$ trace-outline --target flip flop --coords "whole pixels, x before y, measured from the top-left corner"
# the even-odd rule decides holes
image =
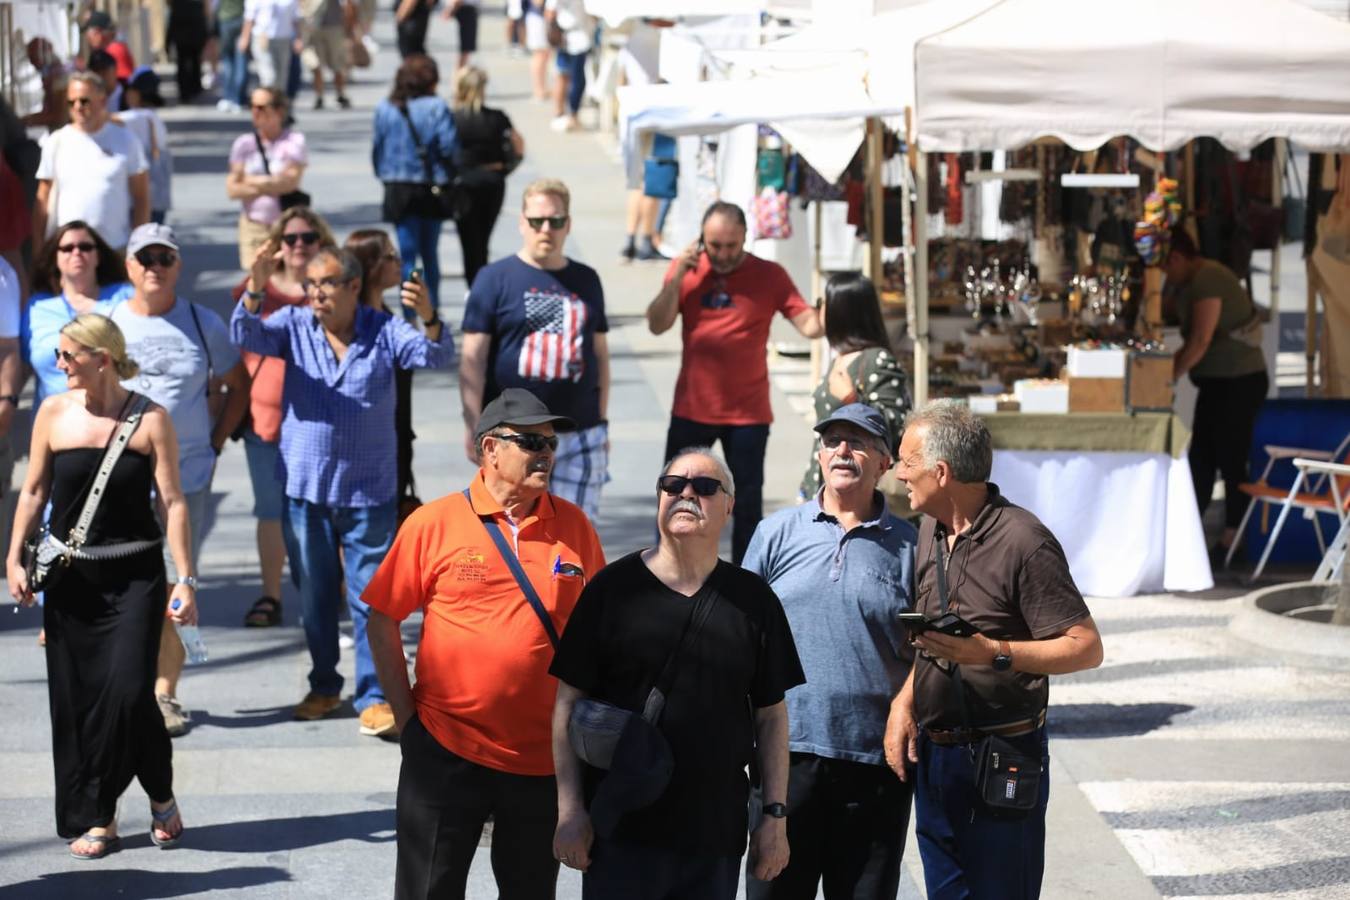
[[[120,850],[120,837],[115,835],[97,835],[87,832],[71,843],[69,853],[75,859],[88,861],[101,859]],[[77,853],[73,848],[73,844],[79,841],[83,841],[90,844],[96,844],[99,848],[96,853],[88,854]]]
[[[151,807],[152,825],[150,832],[150,837],[153,843],[162,849],[167,849],[176,845],[182,837],[182,826],[180,821],[179,833],[169,838],[160,838],[157,833],[158,828],[168,831],[167,824],[180,814],[175,800],[171,800],[170,804],[165,810],[157,811]]]
[[[271,627],[279,625],[282,617],[281,602],[274,598],[266,596],[258,598],[246,614],[244,621],[245,627]]]

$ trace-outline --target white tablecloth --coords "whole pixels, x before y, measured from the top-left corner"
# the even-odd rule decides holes
[[[1153,592],[1206,590],[1214,584],[1188,463],[1161,453],[996,450],[991,478],[1008,500],[1033,512],[1052,531],[1064,548],[1075,582],[1084,595],[1111,597]]]

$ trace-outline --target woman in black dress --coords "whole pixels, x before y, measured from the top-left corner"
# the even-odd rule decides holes
[[[98,561],[72,560],[45,589],[44,621],[55,770],[57,829],[76,859],[98,859],[120,848],[115,818],[118,799],[135,777],[151,799],[151,840],[162,848],[178,842],[183,830],[172,790],[171,746],[153,691],[160,637],[166,615],[166,575],[159,543],[163,539],[151,502],[152,485],[166,505],[167,537],[175,563],[185,580],[174,588],[167,613],[178,624],[196,624],[195,579],[191,577],[188,512],[179,482],[177,441],[170,417],[163,408],[150,402],[112,473],[88,531],[85,547],[141,543],[143,548],[123,557]],[[62,327],[56,355],[70,390],[46,398],[34,421],[29,467],[16,510],[7,563],[9,591],[22,605],[34,602],[21,556],[23,543],[37,525],[50,494],[51,532],[64,541],[77,520],[106,449],[133,404],[134,395],[119,384],[137,373],[137,365],[126,357],[125,340],[116,325],[104,316],[88,312]]]
[[[488,261],[490,237],[503,204],[506,176],[523,160],[524,142],[504,112],[483,105],[488,76],[482,69],[470,66],[457,71],[454,83],[454,118],[458,151],[456,159],[458,182],[468,195],[467,212],[456,220],[463,256],[466,284],[471,287],[476,274]]]

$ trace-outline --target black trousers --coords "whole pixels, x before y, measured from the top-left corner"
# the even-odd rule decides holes
[[[898,892],[903,851],[910,813],[912,789],[885,766],[833,759],[802,753],[792,753],[789,772],[787,831],[791,854],[788,866],[773,882],[759,881],[747,872],[747,900],[813,900],[822,881],[825,900],[894,900]],[[754,809],[764,800],[758,788],[751,801]]]
[[[431,11],[430,6],[423,1],[408,18],[396,25],[397,46],[401,59],[413,54],[427,54],[426,39]]]
[[[740,855],[705,853],[651,847],[616,841],[607,841],[597,837],[591,848],[592,863],[583,877],[583,900],[734,900],[740,869]]]
[[[764,472],[764,461],[769,433],[769,424],[739,425],[725,425],[707,424],[672,416],[668,431],[664,462],[669,460],[680,450],[698,446],[710,446],[720,441],[722,451],[735,482],[735,505],[733,509],[732,562],[738,566],[744,556],[756,527],[762,518],[762,491]]]
[[[554,900],[558,865],[552,854],[552,841],[557,819],[556,782],[552,776],[522,776],[494,770],[469,761],[445,749],[414,716],[402,732],[402,759],[397,796],[397,851],[395,900],[464,900],[468,873],[487,818],[493,818],[491,861],[501,900]]]
[[[1267,373],[1262,371],[1233,378],[1191,377],[1198,390],[1194,416],[1189,460],[1199,509],[1202,516],[1211,500],[1217,473],[1221,474],[1225,487],[1225,527],[1235,528],[1240,524],[1248,500],[1239,490],[1238,485],[1248,480],[1248,463],[1255,422],[1267,393],[1269,383]]]
[[[490,237],[503,204],[505,183],[505,178],[494,178],[481,181],[470,181],[464,186],[469,198],[468,213],[456,220],[457,230],[462,250],[466,284],[471,287],[477,274],[488,262]]]

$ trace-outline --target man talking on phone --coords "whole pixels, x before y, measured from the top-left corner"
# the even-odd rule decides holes
[[[974,629],[915,630],[916,664],[892,705],[883,743],[886,760],[900,778],[913,781],[917,838],[929,898],[1038,898],[1043,872],[1049,758],[1045,726],[1049,676],[1097,667],[1103,659],[1102,641],[1056,539],[1033,514],[1010,503],[988,479],[992,466],[992,440],[986,424],[961,403],[935,400],[907,417],[896,473],[909,487],[911,508],[923,514],[917,552],[917,611],[934,620],[953,613]]]
[[[682,357],[664,455],[669,458],[683,447],[720,443],[740,491],[734,512],[732,536],[733,563],[740,563],[761,516],[764,460],[772,416],[765,351],[774,314],[783,314],[804,337],[815,338],[824,333],[819,312],[804,300],[781,265],[746,252],[746,219],[741,207],[718,200],[704,213],[700,238],[670,265],[663,286],[645,312],[650,332],[661,335],[682,318]]]

